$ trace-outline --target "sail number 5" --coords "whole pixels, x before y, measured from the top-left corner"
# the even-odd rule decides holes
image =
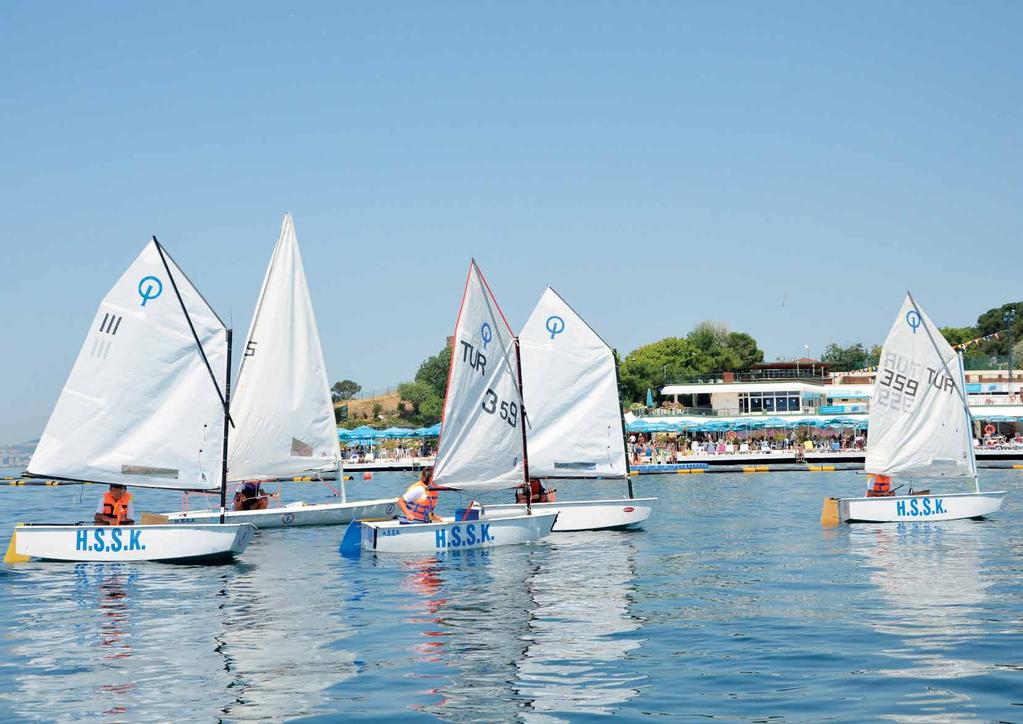
[[[508,423],[512,428],[516,428],[519,412],[519,407],[516,402],[500,401],[497,395],[492,389],[487,388],[481,407],[485,413],[492,414],[496,414],[500,408],[500,417]]]

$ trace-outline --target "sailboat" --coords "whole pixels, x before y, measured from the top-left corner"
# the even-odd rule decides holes
[[[181,490],[220,490],[222,506],[226,496],[226,453],[229,427],[231,332],[154,237],[103,299],[72,370],[28,466],[26,475],[66,481]],[[232,558],[244,550],[256,529],[250,525],[224,524],[222,517],[219,524],[94,526],[80,525],[23,524],[16,527],[5,562],[19,562],[31,559],[74,562],[111,561],[214,562]]]
[[[250,523],[260,528],[347,524],[355,518],[393,516],[396,510],[394,498],[347,502],[333,403],[316,322],[293,221],[289,212],[283,219],[281,231],[264,279],[246,341],[231,411],[236,427],[231,437],[228,458],[228,477],[231,482],[277,480],[298,475],[336,470],[342,497],[341,503],[308,504],[301,502],[259,510],[226,512],[229,521]],[[164,514],[173,523],[207,522],[220,517],[218,510],[194,510]]]
[[[456,325],[433,486],[442,489],[483,492],[526,486],[528,479],[518,344],[474,259],[470,266]],[[383,552],[435,552],[507,545],[537,540],[550,533],[558,515],[556,511],[530,512],[523,515],[492,517],[483,512],[474,520],[445,519],[441,522],[405,524],[398,521],[355,521],[349,526],[341,543],[342,554],[364,550]]]
[[[559,511],[554,532],[626,528],[636,526],[649,517],[656,498],[635,498],[629,470],[618,383],[617,364],[614,351],[552,288],[548,286],[520,333],[523,386],[527,415],[527,446],[530,475],[535,478],[623,479],[628,481],[628,498],[615,500],[565,501],[532,504],[533,511]],[[524,504],[487,504],[488,514],[520,514],[526,509]]]
[[[869,476],[883,476],[904,481],[894,492],[918,478],[946,478],[973,479],[975,492],[935,495],[925,491],[875,497],[826,499],[822,511],[822,525],[830,528],[842,522],[913,522],[980,518],[1000,510],[1006,491],[981,492],[973,444],[972,420],[965,391],[964,365],[961,354],[957,354],[908,292],[883,346],[870,408],[865,469]]]

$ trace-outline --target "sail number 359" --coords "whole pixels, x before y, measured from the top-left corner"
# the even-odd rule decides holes
[[[512,429],[516,427],[519,414],[519,407],[516,402],[500,401],[497,395],[492,389],[488,388],[481,406],[484,412],[491,414],[497,414],[498,410],[501,418],[507,422]]]

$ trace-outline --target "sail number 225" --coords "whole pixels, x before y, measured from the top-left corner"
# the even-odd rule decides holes
[[[481,406],[484,412],[491,414],[497,414],[499,409],[500,418],[504,420],[514,429],[517,425],[517,421],[519,413],[519,407],[516,402],[500,401],[497,395],[492,389],[488,388]]]

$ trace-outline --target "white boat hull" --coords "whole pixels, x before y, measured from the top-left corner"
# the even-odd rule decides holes
[[[135,562],[148,561],[190,563],[209,563],[229,560],[244,551],[256,531],[252,525],[226,525],[143,525],[121,526],[23,525],[15,529],[15,553],[39,560],[73,562]]]
[[[349,528],[342,543],[342,553],[353,552],[358,549],[384,553],[435,553],[518,544],[538,540],[550,534],[558,514],[552,512],[526,516],[490,517],[486,516],[470,521],[455,521],[449,518],[440,523],[422,523],[404,524],[398,521],[356,521]]]
[[[887,497],[842,498],[838,500],[838,512],[841,522],[913,522],[967,519],[983,517],[1000,510],[1006,491],[938,495],[902,495]]]
[[[655,498],[636,498],[632,499],[557,502],[532,504],[532,513],[558,512],[558,517],[552,532],[563,532],[610,529],[622,529],[637,526],[649,518]],[[500,517],[511,515],[525,515],[527,507],[523,504],[507,504],[491,505],[484,505],[485,516]]]
[[[395,516],[397,511],[395,498],[358,501],[344,503],[308,504],[297,502],[281,507],[250,511],[227,511],[225,521],[232,523],[248,523],[260,529],[307,526],[346,525],[353,520],[361,518],[387,518]],[[219,510],[196,510],[164,514],[171,523],[180,524],[210,523],[219,521]]]

